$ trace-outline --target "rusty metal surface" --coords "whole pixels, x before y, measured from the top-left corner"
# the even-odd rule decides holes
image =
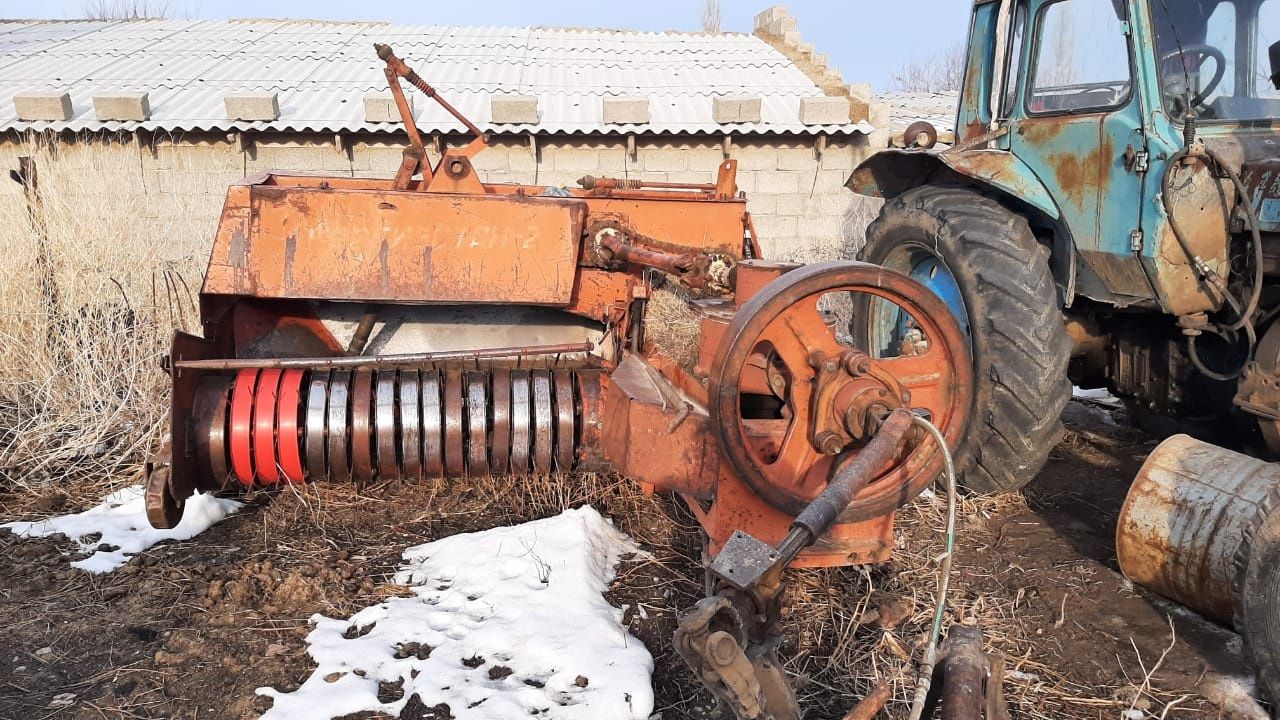
[[[193,438],[197,462],[196,467],[207,485],[220,485],[226,482],[229,476],[227,437],[230,389],[231,385],[228,378],[212,376],[203,378],[198,384],[192,408]]]
[[[872,362],[897,382],[884,387],[886,410],[904,406],[927,409],[950,443],[956,443],[968,418],[973,389],[968,343],[950,311],[932,292],[905,276],[866,264],[838,262],[812,265],[787,273],[763,289],[740,309],[721,342],[709,387],[711,424],[722,453],[734,471],[761,499],[794,516],[822,491],[829,476],[832,459],[808,425],[814,417],[846,417],[845,408],[828,404],[818,407],[808,390],[818,380],[814,361],[842,363],[847,352],[818,310],[819,298],[833,292],[878,297],[902,308],[915,319],[930,342],[929,350],[918,356],[880,359]],[[936,477],[942,459],[932,447],[913,450],[865,487],[842,521],[862,520],[886,514],[915,496]],[[742,417],[742,397],[754,371],[749,362],[762,346],[787,369],[792,390],[786,395],[787,418],[759,420]],[[865,373],[844,369],[851,382]]]
[[[491,393],[492,401],[490,411],[491,436],[490,441],[490,467],[494,473],[503,474],[509,472],[510,463],[512,422],[511,413],[511,370],[504,368],[497,368],[492,371],[491,384]]]
[[[275,185],[250,185],[246,223],[228,228],[225,222],[215,241],[203,290],[204,294],[357,301],[466,303],[478,302],[568,305],[571,295],[586,204],[576,199],[446,195],[389,191],[347,192]]]
[[[943,650],[944,658],[941,668],[942,680],[940,717],[944,720],[983,720],[986,706],[986,680],[989,662],[983,652],[983,637],[980,628],[953,625],[949,631]]]
[[[443,373],[443,419],[444,455],[443,466],[447,475],[453,477],[463,476],[466,471],[464,424],[464,404],[461,372],[451,370]]]
[[[177,362],[176,366],[188,369],[215,370],[262,368],[292,368],[316,370],[334,368],[363,368],[412,365],[440,362],[487,359],[517,358],[590,352],[595,346],[590,342],[576,343],[561,343],[531,346],[519,346],[488,348],[469,350],[453,350],[412,353],[347,357],[240,358],[232,359],[208,359]]]
[[[373,480],[374,467],[373,410],[373,372],[359,371],[353,374],[350,397],[350,453],[352,479],[357,485],[366,484]]]
[[[1118,563],[1125,576],[1159,594],[1226,623],[1231,624],[1236,603],[1234,558],[1247,523],[1254,517],[1265,497],[1280,484],[1280,466],[1246,456],[1180,434],[1163,441],[1147,458],[1131,486],[1117,522],[1116,549]]]
[[[556,469],[561,472],[568,472],[573,468],[576,448],[578,443],[575,432],[576,420],[576,413],[574,393],[574,379],[571,371],[557,370],[552,373],[554,398],[553,396],[554,413],[556,420],[554,442],[554,457]]]

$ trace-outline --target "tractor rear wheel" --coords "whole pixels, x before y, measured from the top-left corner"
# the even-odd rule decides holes
[[[866,243],[857,258],[905,273],[929,287],[947,303],[970,337],[974,374],[973,410],[955,457],[963,486],[973,492],[1017,491],[1036,476],[1062,435],[1061,414],[1072,393],[1066,370],[1072,345],[1065,328],[1048,262],[1048,249],[1036,240],[1026,220],[996,201],[966,188],[923,186],[888,201],[868,230]],[[872,312],[862,316],[864,327],[851,328],[853,337],[876,352],[896,354],[904,327],[899,320],[890,328]]]
[[[1255,669],[1259,688],[1264,699],[1271,703],[1273,718],[1280,717],[1280,492],[1272,494],[1262,505],[1253,521],[1245,527],[1241,544],[1236,554],[1236,583],[1237,599],[1235,626],[1242,638],[1246,658]]]

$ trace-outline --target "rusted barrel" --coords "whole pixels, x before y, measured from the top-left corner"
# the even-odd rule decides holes
[[[1118,563],[1125,576],[1159,594],[1230,625],[1237,599],[1234,559],[1246,527],[1258,514],[1260,504],[1280,483],[1280,466],[1241,454],[1182,435],[1174,435],[1159,445],[1143,464],[1127,496],[1118,520],[1116,544]]]

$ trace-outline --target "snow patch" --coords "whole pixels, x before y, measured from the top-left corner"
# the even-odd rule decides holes
[[[330,718],[365,711],[398,716],[415,693],[427,709],[445,703],[456,720],[495,720],[534,715],[556,720],[648,719],[654,702],[651,680],[653,661],[645,646],[622,626],[622,613],[603,598],[623,555],[643,553],[591,507],[585,507],[535,522],[449,537],[406,550],[395,582],[410,588],[413,598],[391,598],[343,620],[314,615],[308,650],[318,667],[294,693],[261,687],[257,692],[275,701],[262,720]]]
[[[33,521],[10,522],[0,525],[25,538],[44,537],[61,533],[76,543],[81,553],[91,553],[89,557],[70,563],[74,567],[94,573],[110,572],[127,563],[131,556],[165,540],[184,540],[192,538],[241,508],[243,504],[233,500],[220,499],[208,494],[196,494],[187,500],[181,521],[175,528],[163,530],[152,528],[146,517],[145,494],[143,485],[133,485],[107,495],[98,505],[83,512]],[[95,541],[88,539],[101,534]]]
[[[1123,406],[1123,401],[1113,395],[1105,388],[1100,388],[1084,389],[1073,385],[1073,398],[1081,400],[1085,400],[1113,408],[1119,408]]]

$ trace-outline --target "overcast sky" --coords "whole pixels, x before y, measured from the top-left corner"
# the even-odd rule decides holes
[[[569,26],[650,30],[700,30],[702,0],[648,0],[638,1],[584,0],[395,0],[168,0],[175,16],[217,19],[246,17],[345,20],[382,20],[400,23]],[[971,0],[912,0],[904,3],[881,0],[793,0],[785,4],[796,17],[805,40],[814,43],[819,52],[825,52],[848,82],[869,81],[878,89],[887,89],[892,71],[911,58],[929,54],[964,40]],[[90,0],[0,0],[0,18],[81,18]],[[722,30],[751,32],[754,15],[770,5],[766,0],[721,0]]]

